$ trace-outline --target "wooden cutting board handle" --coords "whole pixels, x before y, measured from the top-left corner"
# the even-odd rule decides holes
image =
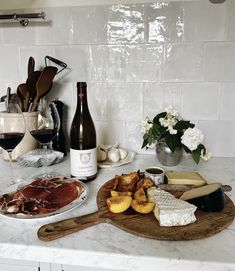
[[[106,219],[101,217],[102,211],[100,210],[98,211],[93,213],[78,217],[76,217],[64,220],[57,222],[44,225],[38,230],[38,237],[40,240],[47,241],[55,240],[56,239],[70,234],[100,223],[105,221]]]

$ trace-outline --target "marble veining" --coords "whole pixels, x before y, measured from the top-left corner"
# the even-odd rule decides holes
[[[110,270],[115,269],[122,270],[141,271],[145,269],[152,271],[158,266],[164,271],[170,270],[179,271],[187,269],[205,271],[209,270],[222,271],[228,271],[235,270],[235,261],[234,257],[235,243],[233,242],[235,233],[235,223],[231,224],[228,228],[217,234],[201,240],[183,241],[163,241],[153,240],[132,235],[111,225],[105,224],[101,224],[85,229],[80,232],[68,236],[51,242],[44,242],[39,240],[36,234],[39,227],[44,224],[76,216],[79,216],[96,211],[96,195],[101,185],[111,178],[116,174],[133,171],[138,169],[143,170],[147,167],[153,165],[159,165],[154,155],[137,155],[133,163],[118,168],[110,169],[101,169],[96,180],[88,184],[90,191],[89,197],[85,204],[67,213],[57,216],[34,220],[15,220],[0,216],[0,252],[1,258],[48,262],[64,264],[106,268]],[[231,185],[233,189],[229,196],[235,201],[234,165],[235,163],[235,158],[213,158],[208,162],[203,162],[198,165],[193,163],[190,157],[185,157],[178,167],[164,169],[183,170],[196,170],[210,182],[217,181]],[[59,164],[49,167],[49,171],[60,173],[65,175],[69,175],[69,158]],[[23,168],[14,163],[15,177],[20,173],[22,178],[35,176],[35,168]],[[0,160],[1,182],[1,190],[5,187],[3,182],[7,180],[7,162]],[[43,170],[39,168],[37,173]]]

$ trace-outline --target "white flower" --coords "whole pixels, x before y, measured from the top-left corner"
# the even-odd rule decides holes
[[[186,146],[190,151],[196,150],[199,144],[202,143],[204,137],[201,131],[202,130],[200,130],[196,128],[188,128],[184,133],[181,138],[181,140],[182,144]]]
[[[178,118],[182,118],[181,117],[178,111],[173,108],[173,106],[169,105],[165,110],[167,114],[167,115]]]
[[[212,153],[211,155],[211,151],[210,153],[206,148],[206,150],[202,149],[201,151],[201,155],[200,156],[204,161],[208,161],[211,157]]]
[[[142,122],[141,120],[140,129],[141,133],[145,134],[146,133],[149,131],[153,124],[149,122],[151,122],[151,121],[149,117],[146,117]]]
[[[163,118],[160,118],[159,120],[160,124],[164,127],[168,127],[169,123],[167,119]]]
[[[177,130],[175,129],[172,128],[174,127],[168,127],[168,129],[169,133],[173,135],[173,134],[177,134]]]

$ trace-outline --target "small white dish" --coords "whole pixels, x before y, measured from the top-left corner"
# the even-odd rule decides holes
[[[130,163],[134,160],[135,154],[136,153],[132,151],[128,151],[128,152],[127,156],[123,159],[122,159],[115,163],[110,161],[106,160],[102,162],[98,162],[98,167],[101,168],[108,168],[117,167]]]
[[[41,149],[35,149],[21,156],[17,159],[17,161],[21,166],[28,167],[42,167],[47,165],[47,166],[61,162],[63,158],[64,154],[61,152],[50,150],[45,156],[45,150]]]

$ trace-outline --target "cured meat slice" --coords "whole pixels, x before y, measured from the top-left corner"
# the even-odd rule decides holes
[[[80,191],[79,191],[77,186],[73,183],[63,183],[55,188],[51,193],[47,195],[45,199],[47,202],[45,205],[46,208],[60,208],[65,206],[76,199],[80,195]]]
[[[43,214],[58,210],[58,209],[63,207],[77,199],[80,195],[84,189],[82,184],[76,180],[71,179],[71,180],[66,177],[61,176],[57,176],[50,179],[46,179],[40,178],[36,179],[29,184],[23,187],[19,190],[13,193],[9,194],[2,195],[0,198],[0,209],[6,213],[21,213],[31,215],[39,214]]]

